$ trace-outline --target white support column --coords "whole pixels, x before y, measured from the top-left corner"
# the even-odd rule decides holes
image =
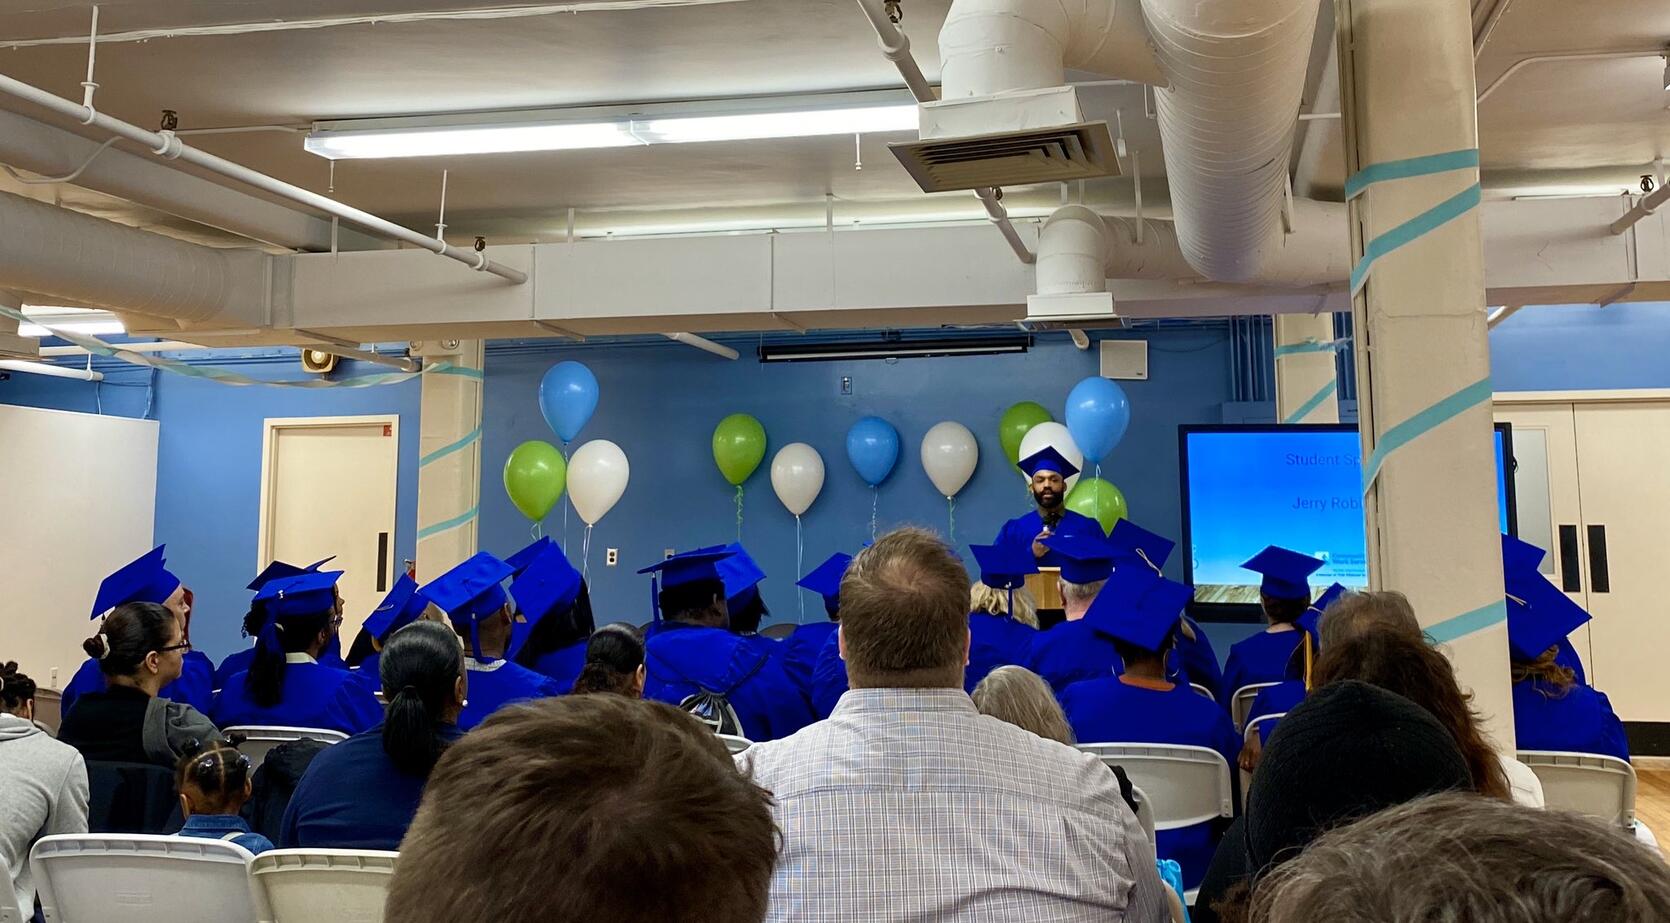
[[[1327,311],[1315,314],[1282,314],[1274,316],[1275,377],[1277,420],[1283,423],[1339,423],[1338,383],[1335,350],[1321,347],[1333,341],[1333,315]]]
[[[1365,498],[1371,584],[1407,593],[1426,630],[1444,645],[1499,748],[1514,746],[1493,451],[1483,263],[1478,208],[1477,136],[1471,26],[1467,5],[1446,0],[1336,0],[1347,175],[1371,182],[1350,204],[1353,261],[1370,269],[1353,303],[1359,410],[1366,476],[1383,460]]]
[[[431,368],[445,361],[452,367],[444,372],[426,372],[421,378],[422,391],[420,412],[417,557],[419,583],[433,578],[473,555],[478,547],[478,526],[484,349],[482,340],[442,341],[419,343],[413,351]]]

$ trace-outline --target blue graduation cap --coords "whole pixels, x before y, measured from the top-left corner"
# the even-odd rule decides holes
[[[981,582],[994,589],[1013,590],[1024,586],[1026,576],[1038,572],[1036,560],[1027,547],[1010,545],[971,545],[970,548],[980,568]]]
[[[511,566],[487,552],[479,552],[419,589],[421,593],[447,613],[454,626],[469,624],[472,657],[479,662],[483,660],[478,641],[478,624],[480,620],[499,611],[509,599],[501,582],[513,572]]]
[[[305,571],[299,574],[267,581],[256,594],[255,601],[263,604],[270,621],[291,616],[312,615],[332,609],[336,600],[335,588],[343,571]]]
[[[796,582],[797,586],[818,594],[825,600],[826,608],[838,609],[840,584],[853,559],[851,555],[843,552],[836,552]]]
[[[1307,607],[1306,611],[1295,621],[1298,627],[1309,634],[1316,645],[1320,648],[1320,636],[1319,631],[1320,619],[1330,605],[1342,596],[1349,592],[1348,588],[1336,582]]]
[[[1060,569],[1061,579],[1072,584],[1088,584],[1108,580],[1113,570],[1114,551],[1105,538],[1098,535],[1073,533],[1065,534],[1058,533],[1044,538],[1042,543],[1064,559]]]
[[[1116,570],[1085,614],[1085,622],[1095,631],[1127,642],[1145,650],[1158,651],[1170,631],[1176,627],[1184,607],[1193,596],[1193,588],[1159,576],[1150,570],[1139,568]]]
[[[745,600],[746,592],[753,589],[767,576],[740,543],[732,543],[717,549],[709,549],[729,552],[729,556],[719,559],[716,563],[716,569],[725,587],[726,600]]]
[[[548,536],[542,536],[504,559],[505,563],[512,567],[514,576],[520,576],[535,559],[547,548],[556,543]]]
[[[639,570],[638,574],[652,574],[652,608],[655,620],[660,621],[659,595],[662,589],[668,589],[704,581],[712,581],[725,584],[717,566],[718,562],[730,556],[733,552],[721,546],[711,546],[675,555]]]
[[[1054,471],[1064,479],[1071,477],[1079,473],[1077,468],[1052,446],[1046,446],[1031,455],[1019,460],[1018,467],[1030,477],[1034,476],[1040,471]]]
[[[273,580],[287,577],[291,577],[310,572],[319,572],[322,567],[334,559],[334,555],[304,567],[299,567],[280,560],[274,560],[265,568],[248,584],[246,588],[253,591],[258,591],[267,583]]]
[[[415,580],[407,574],[400,574],[393,587],[363,623],[363,629],[380,642],[385,642],[392,633],[416,621],[430,602],[420,591]]]
[[[1116,568],[1129,564],[1140,563],[1159,573],[1175,546],[1175,542],[1141,527],[1127,518],[1120,518],[1107,538],[1114,551],[1114,564]]]
[[[1261,591],[1264,595],[1278,599],[1310,599],[1310,593],[1307,578],[1325,565],[1325,561],[1287,549],[1270,545],[1240,566],[1244,568],[1262,574]]]
[[[1528,573],[1522,571],[1508,575],[1506,590],[1508,612],[1507,621],[1510,650],[1515,660],[1534,661],[1563,638],[1590,620],[1591,616],[1539,573],[1533,570]]]
[[[182,582],[166,569],[164,557],[165,545],[160,545],[109,575],[101,582],[89,617],[95,619],[116,607],[131,602],[148,602],[160,604],[167,600]]]
[[[1537,571],[1546,555],[1546,551],[1534,545],[1504,533],[1501,537],[1503,564],[1505,573],[1530,572]]]
[[[551,541],[541,551],[511,583],[510,590],[522,617],[514,623],[504,659],[513,659],[541,620],[552,614],[572,607],[577,599],[582,582],[582,575],[573,566],[559,546]]]

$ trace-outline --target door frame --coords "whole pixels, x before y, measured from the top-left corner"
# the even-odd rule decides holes
[[[387,479],[395,491],[396,499],[386,531],[393,537],[398,519],[399,461],[399,414],[371,414],[364,415],[264,418],[258,520],[257,561],[253,572],[258,572],[270,562],[272,484],[275,473],[272,463],[278,435],[282,430],[371,425],[385,425],[396,449],[392,455]],[[385,582],[392,584],[395,555],[391,553],[386,564]]]

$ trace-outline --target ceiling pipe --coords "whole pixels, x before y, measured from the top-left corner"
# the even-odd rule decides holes
[[[202,351],[217,347],[212,347],[178,341],[158,341],[152,342],[111,344],[124,351],[140,353]],[[89,354],[88,350],[80,346],[69,345],[42,347],[38,350],[41,358],[52,358],[72,356],[84,356]]]
[[[99,382],[104,380],[103,373],[93,370],[69,368],[42,363],[13,360],[0,360],[0,371],[16,372],[51,377],[72,379],[84,381]]]
[[[348,221],[381,235],[426,249],[469,266],[478,271],[489,272],[518,285],[528,280],[524,272],[490,261],[484,254],[457,247],[411,230],[364,211],[186,145],[172,131],[152,132],[99,112],[93,107],[75,103],[8,76],[0,75],[0,91],[81,123],[141,144],[158,157],[186,162],[261,190]]]
[[[1670,200],[1670,185],[1661,185],[1610,225],[1609,230],[1612,235],[1619,235],[1646,217],[1655,213],[1658,207]]]
[[[1643,57],[1664,57],[1667,51],[1664,47],[1650,49],[1606,51],[1559,52],[1533,55],[1521,58],[1506,69],[1477,95],[1476,103],[1481,105],[1512,77],[1528,66],[1541,63],[1604,60],[1625,59]]]
[[[1162,86],[1168,81],[1155,56],[1143,18],[1143,7],[1135,0],[955,0],[939,35],[942,95],[946,99],[990,96],[1009,91],[1064,86],[1067,68]]]
[[[736,350],[700,336],[685,332],[663,334],[670,340],[682,343],[729,360],[737,360],[740,354]]]

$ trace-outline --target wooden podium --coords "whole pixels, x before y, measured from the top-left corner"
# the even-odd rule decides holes
[[[1036,573],[1027,575],[1025,585],[1033,597],[1037,608],[1041,610],[1056,610],[1064,608],[1058,585],[1060,571],[1059,567],[1043,567]]]

